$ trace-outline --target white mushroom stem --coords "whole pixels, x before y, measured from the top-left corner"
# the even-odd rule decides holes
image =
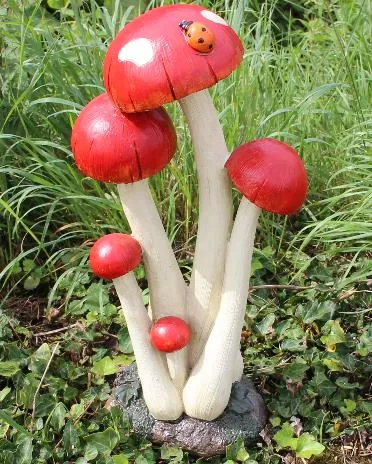
[[[207,89],[184,98],[179,101],[188,123],[192,140],[194,146],[199,188],[199,214],[198,229],[192,275],[188,295],[188,315],[193,335],[190,345],[189,354],[191,367],[195,364],[203,349],[217,314],[219,307],[223,278],[226,248],[231,228],[232,212],[231,185],[224,167],[228,153],[222,129],[218,118],[218,114]]]
[[[142,295],[133,273],[131,272],[126,275],[114,280],[114,284],[122,306],[128,329],[131,339],[136,360],[144,398],[150,412],[157,420],[175,420],[180,417],[183,411],[183,407],[180,393],[171,380],[163,355],[152,347],[150,342],[149,333],[152,323],[148,315],[145,307],[143,303]]]
[[[248,294],[251,263],[257,221],[261,210],[244,198],[240,203],[227,249],[224,279],[220,309],[202,355],[192,371],[183,391],[183,400],[186,413],[193,417],[204,420],[212,420],[218,417],[224,410],[230,398],[231,388],[236,372],[236,356],[239,349],[241,333]]]
[[[243,374],[244,368],[244,361],[242,355],[240,351],[240,347],[239,346],[234,363],[233,378],[233,382],[237,382],[241,380]]]
[[[186,286],[161,220],[150,191],[147,180],[143,180],[132,184],[119,184],[118,189],[123,208],[134,237],[140,244],[143,252],[143,258],[148,281],[153,321],[165,316],[172,315],[186,320]],[[187,348],[167,355],[167,361],[171,377],[177,388],[182,389],[188,373]]]

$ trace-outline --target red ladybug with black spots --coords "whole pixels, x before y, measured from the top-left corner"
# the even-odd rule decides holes
[[[183,31],[184,31],[187,43],[194,49],[202,53],[210,53],[214,49],[215,43],[215,35],[208,27],[201,23],[197,22],[183,20],[179,25]]]

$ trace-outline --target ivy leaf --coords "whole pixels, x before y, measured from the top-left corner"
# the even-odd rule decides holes
[[[343,389],[354,390],[352,389],[360,388],[360,384],[358,383],[349,383],[348,379],[345,377],[338,377],[335,382],[337,386],[338,386]]]
[[[249,458],[249,454],[247,450],[246,450],[244,446],[242,446],[239,450],[236,457],[236,460],[242,462],[246,462]]]
[[[303,340],[290,339],[286,339],[282,341],[280,345],[280,349],[284,351],[301,352],[306,350],[306,345]]]
[[[98,452],[103,454],[109,453],[114,449],[118,442],[119,438],[117,432],[112,428],[110,427],[105,430],[106,431],[94,433],[90,435],[86,438],[88,444],[92,445],[96,448]]]
[[[87,290],[86,298],[85,303],[89,309],[98,309],[104,306],[109,303],[109,298],[108,293],[106,287],[99,284],[93,283]]]
[[[138,456],[137,456],[134,462],[136,463],[134,464],[149,464],[149,462],[144,456],[140,455]]]
[[[86,458],[84,457],[80,457],[80,459],[79,457],[75,463],[76,464],[88,464],[88,462]]]
[[[340,412],[345,415],[347,416],[348,415],[356,410],[357,406],[356,402],[350,399],[344,399],[344,402],[345,406],[340,407]]]
[[[33,457],[32,455],[33,451],[32,438],[28,436],[25,436],[18,446],[14,458],[14,462],[18,464],[32,464]]]
[[[357,347],[358,347],[357,352],[360,356],[367,356],[368,354],[372,352],[372,324],[366,326],[364,331],[360,337],[359,340]]]
[[[322,333],[324,334],[320,339],[322,343],[326,346],[328,351],[334,351],[334,346],[339,343],[345,343],[346,339],[344,331],[340,325],[339,321],[329,320],[324,325],[322,328]]]
[[[298,318],[302,320],[302,322],[306,324],[310,324],[317,320],[323,320],[332,318],[334,313],[336,309],[336,304],[332,301],[328,300],[320,303],[316,302],[298,306],[295,313]]]
[[[161,457],[162,459],[171,460],[173,464],[174,463],[179,463],[181,462],[183,457],[183,453],[182,449],[165,445],[163,445],[161,449]]]
[[[33,273],[27,277],[26,278],[24,281],[23,285],[25,290],[34,290],[40,283],[40,277],[36,274]]]
[[[242,438],[238,438],[233,444],[227,446],[226,449],[226,458],[229,460],[237,461],[244,462],[242,461],[247,461],[249,457],[249,454],[246,450]]]
[[[298,362],[293,362],[283,368],[283,374],[286,379],[290,379],[293,381],[297,382],[301,382],[305,376],[306,371],[310,368],[309,367],[306,363]]]
[[[298,439],[297,445],[295,451],[297,457],[307,459],[313,456],[318,456],[324,451],[325,447],[320,443],[316,441],[312,435],[308,433],[303,433]]]
[[[122,354],[124,355],[118,355],[113,357],[112,359],[114,363],[117,367],[122,366],[127,366],[131,364],[134,360],[134,355],[128,355]]]
[[[118,369],[118,366],[113,359],[107,356],[100,360],[93,363],[93,368],[92,366],[91,372],[100,376],[104,376],[111,375],[116,373]]]
[[[275,434],[273,438],[277,444],[280,448],[285,448],[289,447],[293,450],[295,450],[297,446],[297,442],[298,438],[294,438],[294,431],[292,427],[289,423],[285,422],[282,426],[280,430]]]
[[[65,419],[67,411],[66,407],[63,403],[59,402],[56,406],[51,414],[50,421],[51,425],[55,430],[60,431],[63,427],[65,423]]]
[[[277,427],[280,426],[281,422],[281,418],[277,416],[275,417],[270,418],[270,421],[273,427]]]
[[[39,384],[39,380],[37,380],[34,374],[30,373],[24,378],[23,385],[22,389],[18,390],[17,396],[19,403],[23,404],[27,408],[32,408],[34,396],[36,391]]]
[[[336,391],[336,387],[327,377],[324,372],[324,370],[320,367],[316,367],[314,373],[313,379],[309,382],[321,396],[328,397],[332,395]]]
[[[123,454],[118,454],[120,455],[115,455],[111,456],[112,459],[114,464],[128,464],[129,462],[128,458]]]
[[[3,361],[1,362],[0,363],[0,377],[11,377],[15,375],[20,369],[19,364],[19,362],[11,361]]]
[[[51,356],[51,351],[49,346],[47,343],[43,343],[31,356],[29,360],[29,369],[34,373],[40,376],[44,373],[46,367],[49,360]]]
[[[79,447],[80,446],[80,442],[78,434],[72,422],[68,421],[64,429],[63,436],[64,449],[65,449],[68,454],[68,455],[72,455]]]
[[[47,416],[51,413],[56,406],[57,401],[56,401],[55,397],[51,394],[47,393],[48,394],[43,394],[38,396],[36,400],[36,417],[40,417],[39,418]]]
[[[259,259],[260,258],[258,258],[254,256],[251,263],[251,274],[252,276],[255,275],[256,271],[263,269],[264,266],[263,265]]]
[[[267,316],[263,318],[260,322],[256,324],[255,328],[261,335],[265,335],[272,331],[272,325],[273,325],[276,319],[275,315],[273,314],[268,314]]]
[[[89,308],[86,306],[82,300],[74,300],[70,302],[67,309],[66,314],[81,315],[87,312]]]
[[[119,344],[119,348],[121,352],[125,354],[129,354],[133,353],[133,349],[129,334],[127,328],[121,328],[117,334]]]
[[[94,460],[98,455],[98,451],[95,445],[91,443],[87,443],[86,448],[85,446],[84,458],[88,461]]]
[[[335,358],[329,357],[322,360],[323,364],[332,372],[341,372],[343,371],[343,367],[341,361]]]

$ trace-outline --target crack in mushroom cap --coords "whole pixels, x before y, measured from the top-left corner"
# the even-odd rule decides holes
[[[232,152],[225,166],[234,185],[244,196],[254,204],[264,210],[284,215],[294,213],[300,209],[305,200],[307,192],[307,176],[303,162],[298,154],[291,146],[274,139],[267,138],[254,140],[240,146]]]
[[[243,57],[243,46],[238,36],[224,20],[214,13],[200,6],[181,4],[165,6],[153,9],[135,19],[122,29],[108,48],[104,63],[104,80],[106,89],[118,106],[125,112],[137,112],[155,108],[212,86],[229,75],[240,63]],[[214,34],[216,39],[214,49],[209,53],[201,53],[189,46],[184,33],[179,25],[182,20],[204,23]]]
[[[131,183],[148,178],[160,171],[167,165],[175,153],[177,141],[175,130],[171,120],[163,107],[142,113],[124,114],[117,108],[107,93],[95,98],[87,105],[83,109],[76,121],[72,131],[71,144],[75,161],[80,171],[97,180],[113,183]]]

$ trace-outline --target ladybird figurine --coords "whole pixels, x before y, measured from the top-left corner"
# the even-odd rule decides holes
[[[215,43],[215,35],[208,27],[201,23],[197,22],[182,20],[179,25],[183,31],[185,35],[187,43],[194,49],[202,53],[210,53],[214,49]]]

